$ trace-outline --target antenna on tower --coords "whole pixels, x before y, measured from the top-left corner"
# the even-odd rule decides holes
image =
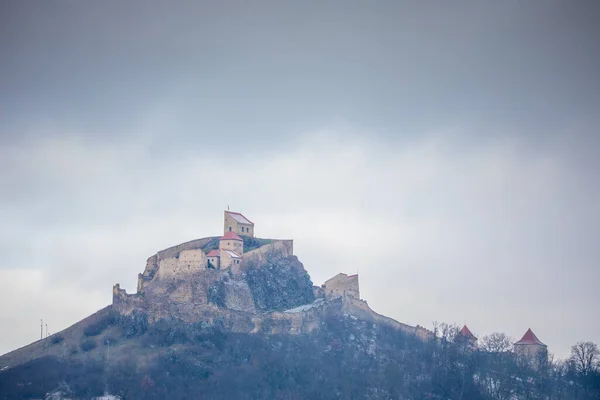
[[[227,206],[227,210],[229,211],[229,203]]]
[[[44,339],[43,338],[43,319],[40,319],[40,340]]]

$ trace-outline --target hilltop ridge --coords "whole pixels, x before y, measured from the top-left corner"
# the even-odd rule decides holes
[[[433,337],[433,333],[421,327],[412,327],[376,313],[360,297],[358,275],[338,274],[319,286],[314,285],[303,265],[293,253],[293,241],[240,236],[245,251],[239,264],[232,263],[226,268],[210,267],[208,254],[222,247],[219,236],[211,236],[185,242],[159,251],[147,259],[143,272],[138,275],[137,293],[128,294],[118,283],[114,285],[112,304],[67,328],[48,337],[0,356],[0,367],[9,368],[45,356],[65,356],[66,348],[75,357],[86,337],[85,331],[120,318],[133,318],[147,324],[168,320],[176,320],[190,324],[200,323],[233,333],[260,334],[302,334],[319,330],[330,316],[350,316],[371,323],[383,324],[424,340]]]
[[[135,312],[143,312],[151,322],[170,317],[175,317],[189,323],[204,321],[213,323],[218,320],[233,332],[248,333],[305,333],[318,329],[325,312],[336,305],[341,305],[344,313],[368,320],[387,324],[414,334],[424,339],[431,336],[431,332],[419,327],[411,327],[380,315],[371,310],[366,301],[360,299],[358,275],[339,274],[319,286],[313,286],[309,276],[303,265],[293,253],[293,242],[289,240],[251,238],[259,247],[243,254],[243,261],[227,269],[211,269],[203,256],[214,241],[214,236],[184,243],[159,252],[148,259],[144,272],[139,274],[137,294],[129,294],[116,283],[113,290],[113,309],[123,315],[130,315]],[[264,330],[265,321],[269,321],[269,330]],[[250,238],[242,237],[245,242]]]
[[[225,211],[224,236],[212,236],[190,241],[159,251],[147,259],[144,269],[139,275],[136,293],[128,293],[117,284],[113,288],[113,303],[60,332],[0,357],[0,399],[95,400],[208,398],[213,399],[256,399],[347,398],[378,399],[453,398],[496,399],[501,389],[503,398],[568,398],[559,386],[554,388],[539,386],[549,379],[550,369],[545,346],[530,329],[515,346],[515,352],[479,350],[476,338],[466,325],[461,330],[447,325],[438,326],[435,333],[418,326],[412,327],[374,312],[360,294],[359,275],[339,273],[318,286],[314,285],[306,269],[294,253],[292,240],[262,239],[254,236],[254,224],[241,214]],[[593,386],[584,382],[577,387],[581,394],[589,389],[590,396],[573,398],[595,398]],[[555,385],[567,385],[568,374],[554,380]],[[553,391],[559,396],[532,396]]]
[[[360,296],[358,275],[338,274],[316,287],[303,265],[294,253],[292,240],[262,239],[254,236],[254,224],[242,215],[226,211],[223,237],[212,236],[189,241],[159,251],[147,259],[143,272],[139,273],[136,293],[127,293],[118,283],[114,285],[112,304],[60,332],[0,357],[0,399],[41,398],[49,399],[86,398],[108,393],[109,387],[122,398],[134,393],[133,398],[189,398],[191,389],[182,389],[175,377],[193,378],[194,393],[201,391],[222,398],[240,397],[246,382],[242,381],[230,390],[210,386],[221,381],[223,375],[243,364],[240,377],[257,368],[246,364],[255,359],[266,366],[274,363],[289,369],[288,362],[277,359],[278,349],[285,348],[295,365],[302,360],[312,369],[306,355],[313,351],[340,357],[348,364],[355,355],[362,354],[369,359],[376,357],[377,337],[384,337],[383,348],[390,352],[390,343],[419,342],[423,344],[434,338],[433,333],[421,327],[412,327],[375,313]],[[289,388],[278,394],[247,394],[245,398],[288,396]],[[162,381],[161,392],[148,392],[159,377]],[[357,375],[365,366],[360,364],[348,370]],[[269,380],[262,371],[254,378],[258,382]],[[179,366],[176,375],[169,375],[175,361]],[[339,335],[350,338],[350,343],[340,344]],[[142,388],[132,385],[132,379],[141,379]],[[297,387],[314,397],[319,393]],[[349,353],[339,353],[341,348],[347,348]],[[278,385],[275,380],[267,385]],[[172,395],[179,390],[179,397]]]

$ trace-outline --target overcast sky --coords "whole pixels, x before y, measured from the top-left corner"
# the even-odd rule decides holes
[[[596,1],[472,1],[288,2],[12,1],[0,5],[0,355],[38,339],[40,317],[54,333],[109,304],[115,282],[133,293],[147,257],[164,248],[197,238],[222,234],[223,209],[241,210],[255,225],[257,236],[295,239],[295,251],[317,285],[338,272],[360,273],[361,296],[378,312],[410,324],[431,327],[433,320],[468,325],[478,337],[499,330],[518,340],[529,327],[560,357],[568,356],[570,346],[581,339],[600,343],[600,244],[600,169],[598,128],[600,120],[600,7]]]

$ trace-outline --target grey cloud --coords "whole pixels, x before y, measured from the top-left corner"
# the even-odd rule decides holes
[[[97,136],[125,134],[153,112],[168,112],[170,123],[161,129],[162,145],[219,144],[221,137],[236,137],[249,147],[266,142],[273,146],[279,140],[340,120],[374,130],[381,139],[408,136],[450,124],[475,124],[481,131],[497,126],[542,138],[549,128],[565,124],[564,114],[580,118],[598,111],[600,55],[594,40],[599,9],[593,2],[569,3],[554,1],[543,5],[513,2],[485,6],[474,2],[417,4],[399,2],[381,3],[376,7],[358,3],[306,5],[279,2],[204,4],[119,3],[103,2],[93,6],[5,3],[5,16],[1,83],[5,113],[4,135],[22,135],[33,120]]]
[[[405,322],[428,326],[434,319],[462,323],[465,317],[475,332],[505,331],[516,337],[529,326],[561,356],[575,340],[598,340],[599,326],[584,313],[600,300],[593,285],[598,280],[596,240],[600,223],[598,171],[599,58],[596,44],[598,7],[591,2],[569,3],[551,1],[543,3],[504,2],[495,5],[388,2],[376,6],[349,2],[340,5],[281,3],[168,4],[99,2],[92,5],[2,2],[0,31],[0,133],[0,275],[7,284],[0,294],[6,300],[26,287],[30,275],[35,277],[40,295],[51,292],[43,313],[64,327],[109,302],[111,285],[118,281],[131,292],[147,257],[160,249],[197,237],[218,234],[223,207],[241,208],[257,221],[259,235],[294,238],[297,252],[317,284],[339,271],[360,272],[363,297],[378,311]],[[23,315],[35,314],[35,306],[25,295],[20,313],[2,314],[0,321],[19,319],[19,327],[1,342],[15,344],[28,328]],[[90,292],[93,298],[76,310],[64,309],[66,300],[56,293],[71,291],[78,299]],[[556,322],[578,327],[572,331],[556,330]]]

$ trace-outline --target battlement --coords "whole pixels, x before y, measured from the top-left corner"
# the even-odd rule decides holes
[[[348,275],[343,273],[339,273],[325,282],[322,286],[327,299],[331,299],[339,297],[349,297],[357,299],[360,299],[359,283],[358,278],[358,274],[352,275]]]
[[[242,265],[246,265],[250,263],[260,263],[264,262],[267,256],[277,254],[277,255],[285,257],[293,255],[293,240],[273,240],[272,243],[267,244],[260,247],[251,251],[244,253]]]
[[[414,328],[378,314],[371,310],[366,302],[360,299],[359,278],[357,274],[351,275],[340,273],[329,279],[322,286],[312,286],[314,302],[285,311],[274,311],[270,313],[256,313],[260,306],[255,303],[255,287],[248,284],[246,271],[271,264],[275,260],[284,260],[293,255],[293,240],[259,239],[253,237],[254,224],[240,214],[225,211],[225,234],[221,237],[209,237],[190,241],[163,250],[148,258],[144,272],[138,275],[138,289],[136,294],[127,294],[118,284],[113,287],[113,307],[117,312],[127,315],[136,310],[143,312],[152,320],[176,316],[185,321],[194,322],[200,319],[209,321],[216,319],[231,324],[232,331],[247,332],[262,332],[266,329],[272,333],[293,333],[308,332],[319,327],[327,312],[337,310],[343,315],[349,315],[376,323],[383,323],[425,339],[430,336],[430,332],[419,328]],[[244,252],[245,247],[253,250]]]

